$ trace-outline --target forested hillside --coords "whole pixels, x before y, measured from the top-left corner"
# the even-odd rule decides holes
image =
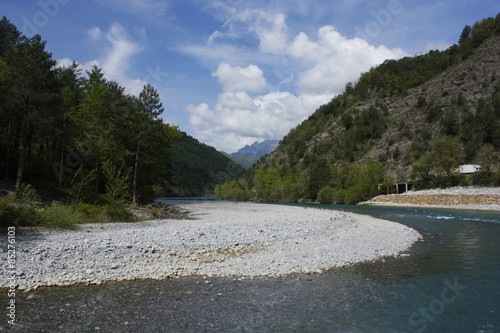
[[[175,140],[172,151],[172,176],[164,186],[165,190],[162,194],[166,196],[213,196],[216,185],[226,182],[236,177],[240,177],[245,171],[242,167],[214,148],[204,144],[183,132],[182,131],[181,137]]]
[[[500,14],[464,28],[456,44],[444,51],[435,50],[423,55],[395,60],[389,60],[361,75],[356,83],[347,83],[344,92],[316,110],[310,117],[286,135],[277,149],[265,157],[242,178],[217,187],[217,195],[225,199],[277,201],[316,200],[322,202],[357,203],[379,194],[378,184],[385,182],[412,181],[419,188],[474,184],[489,185],[500,185],[499,161],[500,143]],[[460,175],[454,170],[466,162],[482,165],[482,172],[469,176]]]
[[[173,139],[179,135],[178,129],[162,122],[160,118],[163,108],[156,90],[150,85],[145,86],[139,97],[127,95],[118,83],[106,79],[100,68],[94,67],[83,79],[77,64],[64,68],[55,67],[56,63],[45,49],[45,42],[37,35],[31,38],[23,37],[5,17],[0,22],[0,120],[0,156],[0,178],[15,183],[16,192],[20,191],[23,184],[32,184],[38,191],[74,201],[101,201],[111,203],[127,200],[148,200],[154,196],[152,185],[160,179],[168,176],[168,163]]]
[[[134,220],[129,208],[150,202],[156,197],[172,191],[172,185],[183,195],[197,194],[203,188],[209,189],[228,179],[221,176],[216,169],[227,170],[229,161],[220,154],[218,161],[199,149],[199,145],[188,144],[177,127],[164,123],[161,116],[164,111],[158,92],[149,84],[145,85],[139,96],[127,95],[124,88],[114,81],[106,79],[105,73],[96,66],[84,74],[76,63],[68,67],[58,67],[52,56],[45,48],[46,43],[38,34],[31,38],[23,36],[4,16],[0,21],[0,227],[33,225],[68,226],[78,222],[117,221]],[[181,142],[176,145],[175,167],[172,171],[172,150],[179,137]],[[206,164],[194,161],[207,158]]]

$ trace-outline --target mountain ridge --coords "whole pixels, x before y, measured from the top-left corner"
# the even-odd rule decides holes
[[[357,203],[379,194],[378,184],[385,182],[412,181],[420,188],[441,187],[460,185],[489,185],[500,184],[498,165],[500,149],[500,13],[495,19],[490,18],[465,27],[458,43],[443,51],[434,50],[426,54],[395,60],[389,60],[361,75],[356,84],[347,83],[345,91],[317,109],[314,113],[286,135],[279,146],[271,153],[263,157],[242,179],[220,186],[216,191],[221,197],[229,199],[233,196],[250,200],[281,201],[314,200],[329,203]],[[462,162],[483,165],[483,172],[468,177],[455,174],[453,170]]]
[[[251,145],[246,145],[242,148],[240,148],[237,152],[230,154],[233,156],[251,156],[260,157],[270,153],[278,146],[280,141],[278,140],[267,139],[260,143],[256,141]]]

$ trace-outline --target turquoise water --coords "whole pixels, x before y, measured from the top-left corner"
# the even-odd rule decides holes
[[[217,197],[161,197],[156,199],[156,201],[158,201],[170,204],[182,204],[197,203],[212,202],[218,199],[215,198]]]
[[[400,208],[321,205],[316,207],[356,212],[403,223],[420,231],[425,239],[414,246],[408,256],[355,265],[345,269],[334,269],[324,274],[297,274],[281,278],[236,279],[232,278],[209,279],[210,283],[201,277],[185,278],[162,281],[136,281],[113,283],[99,286],[52,288],[18,296],[18,331],[29,332],[288,332],[500,332],[500,213]]]

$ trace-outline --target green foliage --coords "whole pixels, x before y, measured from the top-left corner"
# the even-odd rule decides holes
[[[64,68],[55,68],[55,61],[45,49],[46,42],[38,35],[28,38],[23,35],[4,17],[0,22],[0,120],[0,178],[16,182],[16,192],[21,191],[22,182],[36,184],[41,193],[56,195],[62,202],[98,204],[105,202],[110,206],[108,215],[124,217],[115,206],[130,200],[144,202],[151,201],[154,195],[153,188],[159,188],[170,180],[170,154],[174,139],[180,136],[177,127],[166,124],[159,118],[164,110],[157,91],[148,83],[138,97],[127,95],[124,88],[117,83],[107,79],[101,69],[95,66],[82,79],[81,70],[76,63]],[[63,209],[55,206],[54,211]]]
[[[37,213],[36,206],[26,204],[21,201],[17,200],[15,194],[9,194],[0,198],[0,230],[6,228],[10,226],[20,227],[22,226],[27,227],[31,227],[41,225],[42,221]]]
[[[334,189],[331,187],[327,185],[326,185],[318,192],[316,201],[322,204],[329,204],[333,202],[334,196]]]
[[[401,96],[409,89],[417,86],[427,81],[448,68],[469,56],[473,49],[477,48],[488,38],[497,33],[499,26],[498,20],[492,18],[488,18],[476,23],[473,27],[467,26],[463,30],[459,40],[459,45],[454,45],[444,51],[433,50],[426,54],[413,57],[407,57],[397,60],[387,60],[381,65],[361,75],[353,90],[357,92],[362,99],[369,98],[373,93],[377,93],[382,97],[398,95]],[[418,107],[423,107],[420,102]]]
[[[344,202],[348,204],[355,204],[369,199],[381,193],[377,186],[383,181],[383,177],[385,173],[385,168],[381,163],[371,160],[369,160],[365,166],[355,164],[351,164],[348,168],[348,177],[344,186],[345,190]]]
[[[318,108],[311,116],[289,132],[283,139],[281,145],[265,160],[260,161],[241,178],[246,181],[244,187],[237,180],[218,186],[217,197],[228,199],[238,196],[249,200],[278,201],[316,200],[316,201],[354,204],[379,194],[378,185],[383,182],[386,167],[393,173],[401,174],[401,180],[414,180],[417,187],[428,187],[461,185],[469,183],[496,184],[498,164],[484,156],[495,156],[500,148],[500,87],[495,74],[484,75],[484,70],[477,66],[457,66],[472,56],[480,56],[483,50],[476,50],[489,38],[500,34],[500,14],[494,19],[486,19],[464,28],[457,44],[444,51],[433,50],[426,54],[394,60],[389,60],[361,75],[357,83],[347,83],[344,92]],[[488,171],[469,177],[458,175],[456,171],[461,163],[473,163],[488,165]],[[475,86],[480,85],[482,98],[471,97],[471,92],[462,84],[468,80],[476,81]],[[485,49],[497,46],[498,41],[492,39]],[[457,86],[468,93],[457,93]],[[437,84],[437,75],[442,75],[441,83]],[[489,147],[487,152],[480,153],[483,147]],[[370,160],[369,156],[378,158],[378,162]],[[446,82],[447,77],[453,78],[451,82]],[[421,85],[429,81],[429,86]]]
[[[243,168],[213,148],[204,144],[182,132],[182,136],[175,141],[172,152],[172,176],[171,181],[165,188],[164,196],[205,196],[213,195],[216,185],[222,184],[234,178],[239,177],[246,171]]]
[[[39,213],[42,221],[42,226],[50,228],[74,229],[76,225],[85,221],[85,216],[80,212],[72,208],[74,207],[59,204],[53,204]]]
[[[103,208],[109,218],[110,222],[133,222],[137,221],[137,219],[127,208],[127,207],[121,204],[113,203],[114,204],[105,205]]]
[[[105,161],[102,165],[102,170],[104,177],[106,181],[105,185],[106,191],[104,197],[107,203],[111,205],[122,205],[129,197],[128,188],[129,184],[128,184],[130,169],[126,169],[123,163],[119,168],[114,165],[109,161]]]

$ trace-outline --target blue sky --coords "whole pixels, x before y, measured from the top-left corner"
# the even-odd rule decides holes
[[[95,64],[102,68],[108,78],[117,81],[131,94],[137,94],[145,83],[152,83],[160,93],[165,109],[163,119],[179,126],[181,130],[218,149],[230,153],[247,144],[266,139],[280,139],[310,115],[319,106],[341,92],[347,82],[356,80],[359,75],[387,59],[422,53],[432,49],[443,49],[456,42],[463,26],[500,13],[500,0],[454,0],[438,1],[416,0],[344,0],[336,1],[314,0],[84,0],[0,0],[0,16],[5,16],[29,37],[38,32],[47,43],[47,49],[62,67],[76,60],[85,71]]]

